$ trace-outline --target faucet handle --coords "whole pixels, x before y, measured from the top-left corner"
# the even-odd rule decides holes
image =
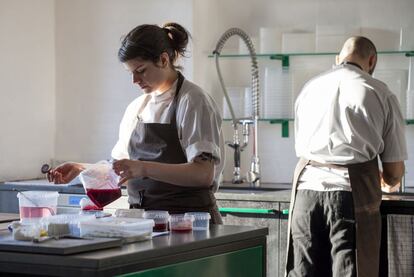
[[[256,183],[259,179],[260,181],[260,174],[256,172],[252,171],[248,171],[246,175],[246,178],[247,182],[251,183],[252,184]]]

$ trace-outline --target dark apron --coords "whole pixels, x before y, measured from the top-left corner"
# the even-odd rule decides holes
[[[129,181],[127,186],[130,204],[132,208],[142,208],[148,210],[166,210],[172,213],[181,213],[193,211],[200,212],[209,212],[212,218],[211,222],[215,224],[222,223],[220,214],[218,210],[212,188],[200,188],[179,186],[147,178],[142,179],[133,179]],[[131,136],[128,150],[131,160],[153,161],[162,163],[175,164],[187,163],[187,159],[179,140],[176,119],[176,112],[179,95],[180,90],[184,80],[182,74],[178,72],[178,79],[176,91],[170,110],[169,118],[171,119],[169,124],[153,123],[143,123],[139,120]]]
[[[348,168],[353,199],[356,224],[356,265],[358,277],[378,277],[381,234],[381,224],[380,207],[382,195],[380,184],[380,176],[377,158],[364,163],[351,164],[344,166]],[[286,275],[293,268],[294,260],[293,249],[291,237],[291,215],[294,208],[294,204],[299,177],[305,167],[311,161],[301,158],[298,163],[295,170],[289,211],[288,234],[288,240],[286,270]]]

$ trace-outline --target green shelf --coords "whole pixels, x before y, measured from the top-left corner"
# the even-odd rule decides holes
[[[289,137],[289,121],[294,121],[294,119],[259,119],[259,121],[264,122],[268,122],[271,124],[281,124],[281,127],[282,137],[285,138]],[[223,121],[233,121],[230,119],[223,119]]]
[[[240,208],[226,207],[222,207],[218,209],[220,210],[219,211],[223,213],[236,213],[255,214],[275,214],[278,212],[272,209],[266,209],[248,208]]]
[[[281,127],[282,137],[285,138],[289,137],[289,121],[294,121],[294,119],[259,119],[259,121],[264,122],[268,122],[271,124],[281,124]],[[405,119],[406,125],[414,125],[414,119]],[[230,119],[223,119],[223,121],[233,121]]]
[[[282,63],[282,67],[287,68],[290,66],[290,57],[299,56],[322,56],[337,55],[337,52],[309,52],[305,53],[276,53],[256,54],[256,58],[268,58],[272,60],[280,60]],[[379,51],[378,54],[381,55],[395,54],[399,55],[403,54],[408,57],[414,57],[414,50],[401,50],[399,51]],[[237,58],[250,57],[250,54],[220,54],[220,58]],[[212,58],[216,56],[211,54],[207,57]]]

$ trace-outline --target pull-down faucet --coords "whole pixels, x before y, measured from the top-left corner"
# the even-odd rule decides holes
[[[215,56],[216,67],[219,79],[225,98],[231,114],[233,123],[233,142],[228,144],[228,145],[234,149],[234,158],[233,183],[242,183],[244,179],[240,174],[240,152],[248,145],[249,129],[249,125],[252,125],[254,135],[253,138],[253,156],[252,156],[250,169],[246,175],[246,181],[254,187],[260,187],[260,167],[258,153],[258,127],[260,99],[259,90],[259,81],[257,60],[254,46],[249,36],[242,30],[238,28],[229,28],[220,38],[213,53]],[[219,59],[220,53],[226,41],[233,35],[239,35],[248,48],[252,64],[251,70],[252,78],[252,101],[253,111],[252,118],[246,119],[237,119],[236,117],[226,89],[223,80],[219,65]],[[242,123],[243,137],[243,143],[241,146],[240,143],[238,125]]]

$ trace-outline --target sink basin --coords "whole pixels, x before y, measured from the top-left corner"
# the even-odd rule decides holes
[[[290,183],[261,183],[260,187],[256,188],[251,186],[249,183],[235,184],[234,184],[230,182],[224,182],[220,185],[219,190],[225,190],[240,191],[240,193],[256,192],[259,193],[273,191],[286,190],[290,190],[292,186]],[[243,192],[243,191],[247,191],[248,192]]]

